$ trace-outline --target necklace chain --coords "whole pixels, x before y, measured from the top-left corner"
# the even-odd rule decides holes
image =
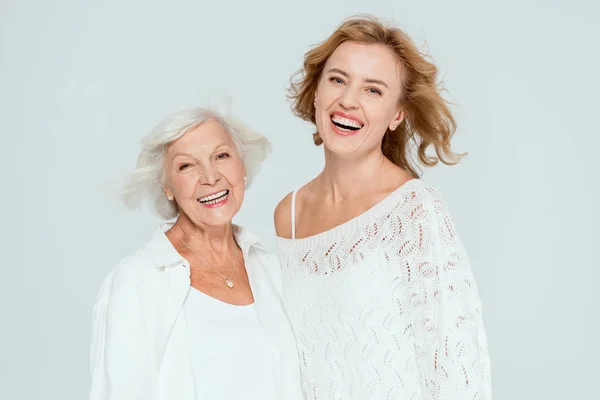
[[[208,267],[214,272],[220,276],[225,280],[225,284],[230,288],[233,288],[234,285],[231,279],[235,270],[237,264],[238,258],[238,252],[235,248],[235,260],[231,271],[228,277],[222,274],[209,264],[204,258],[200,256],[187,244],[175,234],[174,229],[170,229],[174,237],[183,245],[188,249],[200,260]],[[183,233],[186,233],[180,225],[179,227]]]

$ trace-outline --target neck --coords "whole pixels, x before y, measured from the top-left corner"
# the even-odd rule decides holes
[[[214,255],[224,254],[225,255],[232,254],[237,247],[233,234],[233,229],[231,224],[215,227],[210,227],[200,226],[194,223],[186,216],[181,214],[174,225],[171,229],[176,236],[188,246],[195,251],[209,252]]]
[[[378,179],[388,166],[389,162],[379,148],[370,153],[365,154],[357,158],[356,155],[341,157],[325,149],[325,165],[324,169],[317,179],[320,186],[325,192],[325,194],[332,197],[335,203],[344,201],[344,199],[351,198],[367,192],[381,180]]]

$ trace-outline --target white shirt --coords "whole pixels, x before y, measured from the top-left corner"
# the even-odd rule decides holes
[[[479,297],[468,258],[444,203],[436,191],[419,180],[412,180],[397,189],[375,206],[355,218],[328,231],[302,239],[277,239],[284,278],[283,296],[286,309],[296,335],[301,365],[303,391],[306,399],[351,400],[384,399],[455,400],[491,399],[490,365]]]
[[[193,374],[190,348],[193,340],[182,309],[190,288],[190,264],[174,248],[164,233],[173,223],[164,223],[145,245],[119,263],[107,276],[100,289],[94,309],[90,351],[91,386],[90,400],[195,400],[196,383]],[[266,249],[256,236],[234,225],[234,236],[243,253],[258,316],[268,337],[275,366],[275,379],[278,399],[300,399],[299,366],[294,337],[281,300],[281,271],[277,258]]]
[[[257,400],[276,400],[275,366],[268,337],[260,322],[255,305],[238,306],[225,303],[192,288],[189,292],[184,305],[185,316],[193,339],[191,343],[191,354],[193,374],[196,384],[196,399],[227,400],[234,399]]]

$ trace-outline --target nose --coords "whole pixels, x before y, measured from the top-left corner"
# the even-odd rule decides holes
[[[210,186],[214,185],[220,180],[221,176],[218,170],[211,165],[208,165],[203,171],[203,172],[200,177],[200,183],[204,185],[210,185]]]
[[[350,87],[349,87],[345,89],[339,100],[339,104],[345,109],[354,109],[358,108],[358,95],[354,89]]]

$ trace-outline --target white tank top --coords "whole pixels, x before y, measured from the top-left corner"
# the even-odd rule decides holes
[[[260,322],[254,305],[240,306],[231,305],[211,297],[191,287],[183,308],[190,331],[192,368],[196,385],[196,400],[227,400],[234,399],[257,400],[276,400],[276,384],[274,374],[273,353],[266,334]]]

